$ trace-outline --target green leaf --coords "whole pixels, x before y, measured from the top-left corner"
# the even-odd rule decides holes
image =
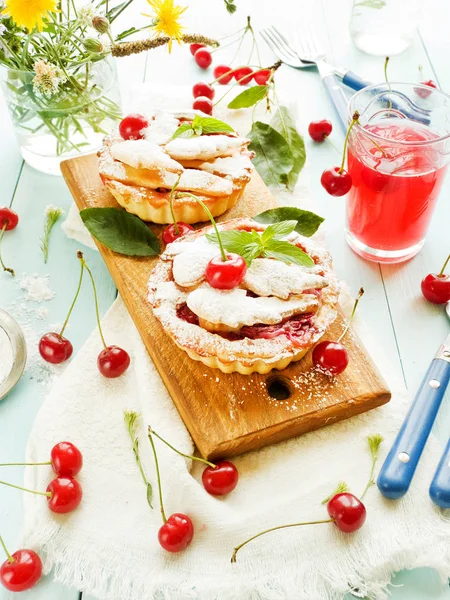
[[[234,129],[226,123],[218,119],[211,117],[203,117],[196,115],[192,123],[192,127],[195,129],[197,127],[201,127],[203,134],[220,133],[234,133]]]
[[[149,483],[147,483],[147,501],[150,507],[153,508],[152,502],[153,498],[153,492],[152,485]]]
[[[294,165],[294,158],[291,149],[281,134],[269,125],[259,121],[254,123],[248,137],[252,140],[248,148],[256,153],[253,163],[264,181],[268,185],[280,186],[285,183],[286,177],[291,171]]]
[[[292,220],[288,221],[284,221],[278,222],[268,226],[262,234],[261,239],[262,243],[264,244],[272,239],[279,239],[288,235],[293,232],[298,221]]]
[[[81,211],[80,215],[86,227],[93,236],[104,245],[112,250],[121,254],[133,256],[152,256],[158,254],[160,249],[159,242],[157,238],[144,223],[137,217],[121,209],[111,208],[88,208]]]
[[[292,169],[283,179],[289,189],[293,189],[298,179],[299,174],[304,166],[306,158],[306,152],[303,138],[299,134],[296,129],[294,121],[287,108],[283,106],[279,106],[278,110],[271,121],[271,126],[281,134],[287,143],[292,153],[294,161]]]
[[[254,86],[247,89],[242,92],[237,96],[228,104],[228,108],[233,109],[247,108],[253,106],[265,98],[268,92],[268,86]]]
[[[302,250],[289,242],[278,240],[270,240],[265,247],[262,254],[267,258],[273,258],[288,263],[293,263],[301,266],[312,267],[316,263]]]
[[[252,219],[260,223],[274,223],[289,220],[296,220],[297,224],[295,228],[296,232],[306,237],[311,237],[318,229],[324,219],[318,215],[312,212],[294,207],[286,206],[280,208],[270,209],[261,213]]]
[[[178,137],[189,138],[194,136],[194,131],[190,123],[182,123],[184,124],[180,125],[174,133],[172,137],[172,139],[174,139]]]
[[[235,230],[230,230],[228,231],[221,231],[220,236],[224,247],[228,252],[232,252],[238,254],[243,257],[247,264],[249,266],[254,258],[260,255],[263,248],[260,235],[253,231],[251,232]],[[208,241],[218,245],[218,241],[216,233],[206,235]],[[256,233],[256,237],[252,234]]]

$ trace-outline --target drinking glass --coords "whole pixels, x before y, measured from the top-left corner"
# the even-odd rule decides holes
[[[347,214],[346,237],[351,248],[359,255],[369,260],[387,263],[402,262],[414,256],[423,246],[425,237],[450,159],[450,96],[436,89],[419,84],[399,83],[373,85],[363,89],[353,96],[349,104],[349,119],[358,110],[359,120],[352,129],[348,141],[348,170],[352,178],[353,185],[347,197]]]

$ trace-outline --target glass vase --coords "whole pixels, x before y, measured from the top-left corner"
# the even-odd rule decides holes
[[[61,77],[61,82],[47,93],[37,81],[35,72],[7,69],[1,85],[14,126],[22,156],[29,165],[47,174],[60,175],[60,162],[70,157],[93,152],[101,146],[103,137],[121,117],[120,95],[114,61],[108,57],[98,61],[79,64],[64,72]]]

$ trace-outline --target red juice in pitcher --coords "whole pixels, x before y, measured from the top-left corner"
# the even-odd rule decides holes
[[[365,125],[363,129],[368,135],[355,131],[348,153],[348,170],[352,177],[353,186],[348,195],[347,206],[347,234],[350,245],[359,254],[372,259],[378,255],[381,261],[397,262],[396,255],[402,261],[410,248],[412,257],[420,248],[428,227],[447,167],[440,154],[438,144],[429,143],[439,139],[438,135],[425,126],[407,119],[385,119],[382,123]],[[371,133],[377,137],[371,138]]]

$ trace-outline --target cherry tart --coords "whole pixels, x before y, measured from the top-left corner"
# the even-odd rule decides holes
[[[150,276],[148,287],[148,298],[155,315],[168,335],[193,359],[226,373],[237,372],[243,374],[266,373],[273,369],[284,369],[290,362],[300,360],[319,339],[335,318],[339,287],[333,271],[330,254],[309,239],[293,232],[283,239],[302,249],[314,262],[313,267],[305,267],[271,258],[254,258],[238,287],[226,290],[213,288],[205,278],[206,266],[219,254],[218,246],[205,237],[213,228],[206,228],[190,233],[168,245]],[[220,230],[254,231],[261,236],[267,226],[248,219],[235,219],[219,225]]]
[[[138,139],[125,139],[117,132],[106,137],[102,148],[99,152],[99,174],[104,184],[122,207],[146,221],[163,224],[172,222],[169,204],[171,190],[179,178],[177,192],[189,192],[198,196],[208,207],[214,217],[221,215],[238,201],[251,177],[253,153],[246,149],[250,141],[233,133],[193,136],[189,138],[179,137],[172,139],[174,133],[180,125],[191,122],[197,113],[191,111],[186,113],[162,113],[145,120],[147,126],[140,131]],[[185,196],[173,200],[176,220],[190,224],[207,221],[208,217],[202,207],[191,198]]]

